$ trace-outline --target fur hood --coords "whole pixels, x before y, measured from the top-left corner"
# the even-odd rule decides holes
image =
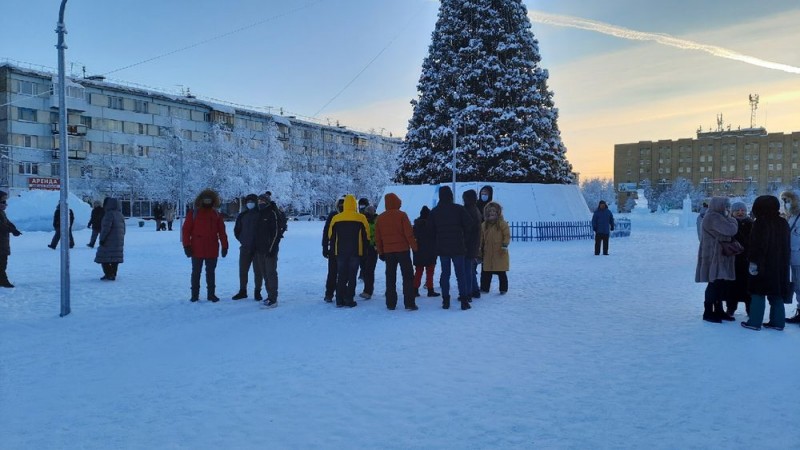
[[[221,205],[221,198],[217,192],[209,188],[207,188],[200,192],[196,198],[194,204],[195,208],[202,208],[202,199],[210,197],[213,201],[213,208],[219,208]]]
[[[780,196],[784,211],[787,216],[794,216],[800,214],[800,197],[793,191],[783,191]]]

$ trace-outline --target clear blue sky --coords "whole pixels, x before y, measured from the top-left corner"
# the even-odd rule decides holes
[[[358,129],[385,129],[402,136],[411,111],[408,103],[416,94],[416,85],[440,5],[434,0],[327,0],[267,1],[246,0],[94,1],[71,0],[67,4],[67,59],[77,73],[85,64],[88,74],[108,74],[109,78],[128,81],[178,93],[182,85],[198,95],[254,106],[276,106],[300,115],[312,116],[352,81],[351,85],[319,114]],[[800,76],[698,52],[533,21],[533,26],[561,115],[560,124],[570,160],[584,177],[611,176],[614,143],[691,137],[698,126],[710,127],[719,112],[735,127],[749,125],[748,94],[761,93],[760,124],[772,131],[793,131],[791,122],[800,108]],[[795,0],[670,1],[620,0],[589,2],[582,0],[526,0],[530,12],[564,15],[652,33],[660,33],[729,49],[746,55],[800,67],[800,4]],[[57,63],[55,26],[60,0],[26,0],[4,4],[0,24],[0,57],[54,67]],[[124,67],[195,44],[200,45],[116,72]],[[252,25],[256,25],[217,39],[211,38]]]

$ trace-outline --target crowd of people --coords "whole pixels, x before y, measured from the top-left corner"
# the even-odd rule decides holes
[[[462,196],[463,204],[455,203],[452,190],[446,186],[439,188],[437,205],[433,209],[423,206],[413,223],[402,209],[402,200],[394,192],[384,195],[385,212],[375,215],[375,209],[365,197],[356,202],[354,195],[345,195],[337,201],[336,209],[327,217],[322,234],[322,256],[328,260],[328,269],[323,300],[339,307],[354,307],[359,269],[365,286],[359,297],[366,300],[373,298],[375,271],[378,258],[385,263],[385,302],[388,310],[395,310],[398,303],[397,270],[400,269],[402,299],[404,308],[411,311],[419,309],[416,300],[423,284],[422,275],[426,275],[424,284],[428,297],[442,297],[442,309],[449,309],[451,305],[451,275],[455,275],[456,287],[453,291],[462,310],[469,310],[471,301],[489,291],[492,277],[496,273],[500,281],[499,292],[504,295],[508,289],[507,272],[509,268],[508,246],[510,242],[510,229],[503,217],[500,204],[492,200],[493,192],[491,186],[483,186],[479,195],[473,190],[465,191]],[[434,278],[437,257],[440,263],[439,293],[435,291]],[[482,266],[480,285],[477,280],[477,267]]]
[[[490,291],[492,276],[497,275],[501,295],[508,291],[510,229],[503,216],[501,204],[493,200],[492,186],[484,186],[478,194],[473,190],[464,191],[461,204],[456,203],[451,189],[445,186],[438,190],[438,203],[432,209],[424,205],[413,223],[402,209],[402,199],[391,192],[384,196],[385,211],[379,215],[366,197],[356,201],[354,194],[343,195],[325,222],[322,239],[323,255],[329,261],[324,300],[339,307],[355,307],[358,279],[364,282],[359,298],[369,300],[374,296],[375,274],[378,259],[384,262],[386,287],[384,294],[387,309],[394,310],[398,305],[397,272],[399,267],[403,305],[406,310],[418,310],[416,300],[423,286],[428,297],[442,297],[442,308],[449,309],[451,304],[451,274],[456,279],[452,293],[462,310],[469,310],[471,301]],[[244,199],[244,210],[237,216],[233,229],[234,238],[239,242],[239,288],[231,300],[243,300],[249,297],[249,272],[253,271],[253,298],[270,308],[278,305],[278,256],[280,243],[287,229],[287,219],[268,191],[260,195],[248,194]],[[218,303],[215,272],[218,258],[228,256],[229,243],[223,216],[219,211],[221,200],[217,192],[206,188],[197,195],[193,205],[187,212],[181,232],[184,254],[191,259],[190,302],[199,302],[201,275],[205,270],[206,299]],[[116,281],[119,265],[124,262],[125,224],[119,199],[107,196],[102,203],[95,201],[87,227],[92,231],[88,247],[97,249],[94,261],[102,267],[104,281]],[[0,191],[0,287],[13,287],[5,273],[10,250],[9,236],[21,234],[4,213],[9,195]],[[153,209],[157,231],[170,230],[174,214],[167,205],[156,204]],[[55,249],[61,238],[61,213],[58,206],[53,217],[54,235],[48,247]],[[437,258],[440,264],[439,293],[433,283]],[[74,248],[72,230],[74,214],[70,208],[69,245]],[[266,292],[266,299],[261,295],[262,285]],[[480,283],[477,275],[481,266]]]
[[[697,230],[699,241],[695,281],[706,283],[703,320],[714,323],[733,321],[740,302],[744,304],[749,319],[740,323],[742,327],[752,330],[768,329],[783,330],[786,323],[800,323],[800,306],[790,319],[785,316],[785,304],[791,304],[794,295],[800,301],[800,239],[798,223],[800,216],[800,198],[794,191],[784,191],[779,200],[773,195],[763,195],[756,198],[748,215],[746,203],[740,202],[733,203],[726,197],[715,197],[704,204],[697,221]],[[768,322],[763,322],[767,301],[770,306]]]

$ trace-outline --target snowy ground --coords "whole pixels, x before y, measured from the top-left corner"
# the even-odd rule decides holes
[[[72,315],[59,318],[59,253],[46,247],[50,233],[28,232],[13,240],[8,274],[17,287],[0,291],[0,449],[125,448],[651,448],[800,448],[798,391],[800,327],[790,325],[784,332],[743,330],[737,323],[711,324],[700,321],[704,285],[693,283],[697,238],[694,228],[678,228],[660,215],[634,221],[632,237],[611,240],[611,256],[593,256],[592,242],[512,243],[509,295],[492,293],[474,302],[471,311],[441,310],[440,299],[420,298],[418,312],[386,311],[381,294],[353,309],[337,309],[322,301],[325,266],[319,243],[322,222],[292,222],[280,255],[280,307],[266,311],[251,300],[230,301],[237,288],[237,247],[217,267],[219,303],[189,303],[189,264],[179,244],[177,232],[155,232],[152,221],[144,228],[128,226],[125,257],[116,282],[102,282],[86,229],[75,232],[77,244],[72,254]],[[383,292],[383,264],[379,262],[376,293]]]

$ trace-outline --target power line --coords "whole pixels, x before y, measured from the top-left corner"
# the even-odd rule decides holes
[[[220,34],[174,50],[119,68],[103,73],[103,76],[131,68],[143,64],[168,56],[220,39],[224,38],[237,33],[289,15],[308,8],[317,3],[320,3],[321,0],[314,0],[308,2],[302,6],[254,23],[247,25],[225,33]]]
[[[383,54],[393,43],[408,27],[427,5],[423,4],[421,8],[415,13],[391,39],[356,75],[352,79],[346,83],[344,87],[340,90],[326,103],[316,112],[312,115],[316,117],[327,107],[334,101],[351,85],[365,72],[367,68]]]

